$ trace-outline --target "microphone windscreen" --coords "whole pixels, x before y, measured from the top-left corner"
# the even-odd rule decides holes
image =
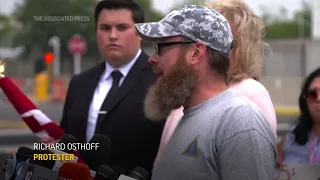
[[[3,170],[5,177],[5,179],[11,179],[15,177],[15,171],[17,164],[17,160],[16,155],[17,154],[13,153],[9,156],[9,158],[5,160],[5,162],[3,166]]]
[[[77,141],[76,137],[75,137],[72,135],[68,134],[64,134],[60,139],[59,143],[61,143],[65,144],[66,147],[68,147],[68,145],[66,144],[71,143],[77,143]],[[78,163],[84,163],[84,161],[81,155],[78,151],[74,151],[70,149],[66,148],[63,150],[63,151],[69,154],[74,154],[77,158],[78,156]]]
[[[148,177],[149,175],[148,173],[144,168],[140,167],[137,167],[135,168],[131,171],[129,176],[138,180],[146,180],[150,177]]]
[[[108,164],[108,160],[110,155],[111,149],[111,142],[109,138],[107,136],[99,134],[95,134],[91,139],[89,142],[90,143],[97,143],[99,148],[85,151],[85,155],[84,156],[86,164],[90,167],[91,170],[96,171],[100,166],[104,164]]]
[[[90,170],[88,166],[87,165],[82,163],[67,162],[63,164],[59,170],[58,175],[59,178],[57,179],[65,179],[82,180],[91,180]]]
[[[33,154],[29,161],[30,164],[33,164],[38,165],[42,167],[49,168],[47,169],[52,169],[54,166],[56,162],[55,160],[50,160],[46,159],[40,160],[34,158],[35,156],[33,155],[38,154],[38,155],[41,154],[46,155],[51,154],[55,154],[49,150],[34,150]]]
[[[18,168],[15,175],[15,180],[57,180],[58,178],[58,172],[35,164],[25,163],[27,162],[22,162]]]
[[[126,175],[127,173],[122,167],[118,166],[114,166],[111,168],[119,174],[119,175],[122,174]]]
[[[68,144],[71,143],[77,143],[77,139],[73,136],[69,134],[64,134],[61,138],[59,142],[60,143],[65,144],[65,147],[68,147]],[[67,153],[69,154],[72,154],[73,152],[73,150],[66,148],[62,151]]]
[[[117,178],[121,175],[119,174],[113,169],[109,166],[107,165],[101,165],[96,173],[95,180],[117,180]]]
[[[23,162],[21,161],[25,162],[26,161],[33,156],[34,152],[31,148],[25,147],[19,147],[17,151],[16,156],[18,162]]]
[[[69,134],[64,134],[61,138],[59,142],[60,143],[76,143],[77,141],[76,137],[73,136]]]

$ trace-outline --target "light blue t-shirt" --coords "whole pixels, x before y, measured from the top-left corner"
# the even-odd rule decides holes
[[[300,163],[307,164],[311,162],[309,162],[310,152],[310,141],[308,141],[305,145],[301,145],[296,142],[295,141],[295,136],[293,133],[293,129],[295,128],[292,128],[287,135],[286,138],[283,151],[284,151],[284,163]],[[316,162],[319,160],[320,150],[320,143],[318,143],[320,139],[319,137],[315,136],[313,136],[309,133],[309,136],[312,136],[314,142],[312,147],[314,152],[314,157],[313,161]]]
[[[196,106],[189,108],[184,111],[184,115],[179,124],[176,128],[165,150],[163,155],[153,173],[152,180],[253,180],[272,180],[277,156],[276,152],[274,135],[269,124],[258,108],[247,98],[232,89],[229,89],[224,92]]]

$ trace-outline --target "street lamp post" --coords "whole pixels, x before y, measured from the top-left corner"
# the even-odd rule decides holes
[[[59,77],[60,75],[60,69],[61,65],[60,60],[61,62],[60,57],[60,47],[61,49],[60,38],[57,36],[53,36],[53,37],[49,39],[49,46],[52,46],[53,48],[54,59],[53,62],[53,73],[54,77]]]

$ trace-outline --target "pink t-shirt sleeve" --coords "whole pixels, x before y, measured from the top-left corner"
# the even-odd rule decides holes
[[[269,123],[273,132],[274,132],[275,137],[277,137],[277,122],[275,110],[269,94],[265,87],[259,82],[253,79],[246,79],[230,87],[234,89],[245,96],[249,99],[255,104],[257,105],[257,106],[264,115],[266,119]]]
[[[181,107],[172,111],[168,117],[166,121],[162,135],[160,144],[156,158],[154,162],[154,166],[155,168],[157,164],[162,155],[163,154],[168,142],[170,139],[178,123],[179,122],[183,115],[183,109],[184,109],[181,105]]]
[[[259,108],[260,108],[262,112],[265,116],[267,120],[270,124],[273,131],[275,135],[275,138],[277,135],[277,124],[275,110],[273,105],[269,97],[268,99],[268,96],[270,95],[261,95],[263,96],[257,95],[255,95],[250,98]]]

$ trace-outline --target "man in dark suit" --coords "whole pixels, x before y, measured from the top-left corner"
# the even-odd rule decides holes
[[[108,136],[111,140],[113,150],[110,157],[109,166],[117,165],[129,171],[138,166],[142,167],[151,173],[153,162],[156,155],[160,140],[163,126],[162,124],[148,120],[144,115],[143,106],[144,99],[150,85],[155,82],[156,76],[148,62],[148,56],[141,49],[141,40],[136,31],[135,27],[135,23],[140,23],[144,21],[144,12],[136,3],[131,0],[103,0],[98,3],[95,10],[97,44],[101,54],[104,58],[105,62],[74,76],[70,82],[63,111],[61,126],[67,133],[75,136],[79,142],[88,142],[94,134],[102,134]]]

